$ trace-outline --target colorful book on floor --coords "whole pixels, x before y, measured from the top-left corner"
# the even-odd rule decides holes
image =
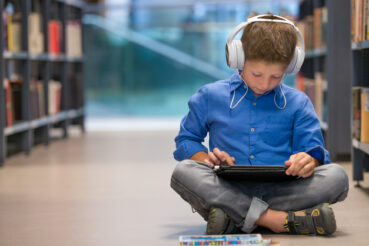
[[[251,245],[258,245],[263,246],[271,244],[271,240],[263,240],[261,234],[242,234],[238,235],[199,235],[179,236],[179,245]]]

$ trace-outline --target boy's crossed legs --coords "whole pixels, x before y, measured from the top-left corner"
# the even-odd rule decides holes
[[[172,175],[171,185],[174,190],[184,199],[206,220],[208,219],[209,211],[211,207],[220,208],[229,216],[235,225],[245,232],[251,232],[258,225],[266,227],[276,232],[281,232],[286,231],[285,224],[288,211],[305,209],[323,203],[333,203],[344,200],[347,195],[348,187],[348,178],[343,168],[335,164],[324,165],[316,168],[313,176],[306,179],[300,179],[281,183],[231,182],[218,178],[214,171],[206,165],[190,160],[185,160],[178,164]],[[298,216],[306,212],[297,212],[296,215]]]

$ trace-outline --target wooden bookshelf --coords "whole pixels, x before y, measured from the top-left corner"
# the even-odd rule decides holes
[[[17,10],[21,14],[20,27],[20,50],[12,51],[4,36],[4,18],[0,18],[0,44],[2,56],[0,56],[0,80],[8,79],[15,74],[21,78],[21,82],[19,94],[20,102],[13,97],[12,106],[13,112],[10,116],[14,117],[10,126],[7,121],[6,93],[4,89],[0,90],[0,166],[4,163],[8,154],[7,149],[8,142],[14,135],[21,136],[20,149],[27,154],[30,154],[36,138],[41,136],[43,145],[49,145],[51,137],[50,129],[56,127],[62,128],[64,137],[68,137],[68,129],[70,125],[79,125],[83,131],[85,114],[84,103],[84,87],[83,78],[84,60],[82,46],[82,27],[81,23],[84,5],[84,1],[52,0],[37,0],[29,1],[13,0],[19,9],[14,9],[14,14]],[[69,54],[67,50],[68,35],[66,29],[70,22],[77,22],[74,28],[79,28],[81,45],[79,55]],[[30,44],[31,34],[36,23],[31,18],[31,13],[37,13],[41,18],[38,26],[41,34],[38,38],[42,52],[31,50]],[[58,21],[62,38],[54,39],[50,23],[53,19]],[[13,102],[20,105],[20,118],[15,120],[15,106]],[[61,84],[56,91],[49,90],[52,83]],[[0,8],[1,14],[7,9],[3,0]],[[37,89],[32,90],[31,84],[37,84]],[[52,113],[51,108],[58,110]],[[54,44],[50,44],[51,40],[55,40]],[[60,50],[54,51],[55,46]]]
[[[326,56],[327,51],[325,50],[327,49],[313,49],[315,50],[310,50],[306,52],[305,57],[305,59],[313,59],[311,58]]]
[[[352,50],[357,50],[368,49],[369,47],[369,41],[364,41],[366,42],[352,43]]]

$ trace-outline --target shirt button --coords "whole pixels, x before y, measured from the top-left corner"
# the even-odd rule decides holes
[[[251,128],[251,132],[254,132],[256,130],[253,128]]]
[[[256,106],[256,102],[253,102],[253,106]]]
[[[254,159],[254,155],[251,155],[250,158],[253,159]]]

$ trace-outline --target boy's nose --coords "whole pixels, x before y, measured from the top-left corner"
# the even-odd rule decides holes
[[[262,83],[260,87],[260,89],[265,91],[266,90],[269,88],[269,83]]]

